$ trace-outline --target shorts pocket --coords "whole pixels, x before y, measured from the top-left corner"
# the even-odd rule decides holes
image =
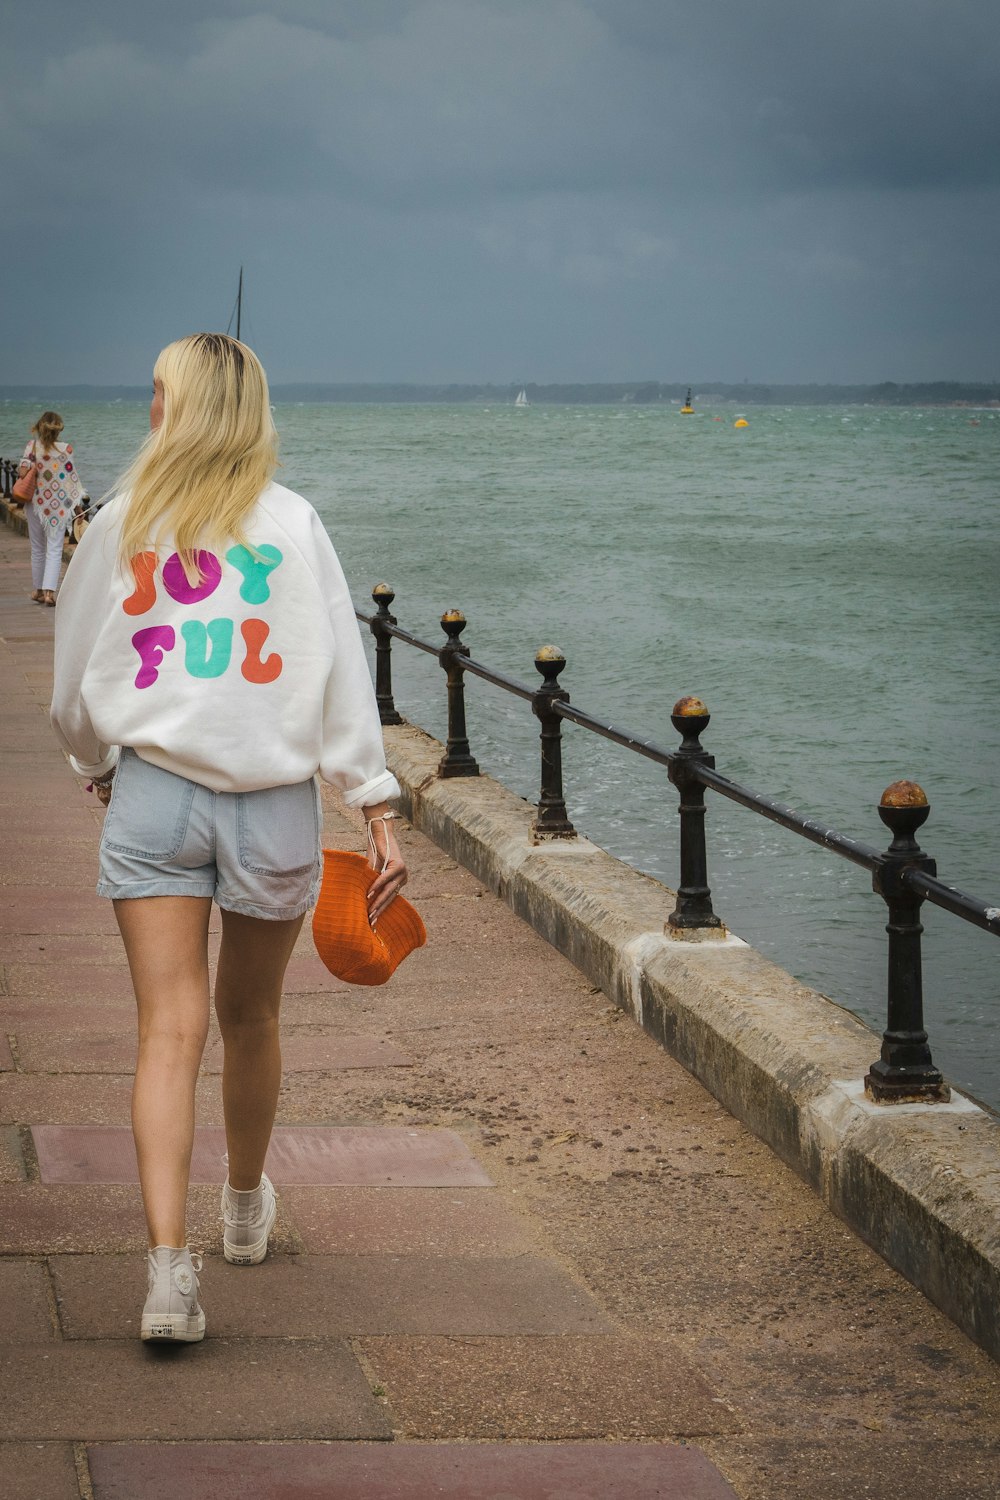
[[[115,774],[112,797],[105,820],[101,844],[113,851],[161,861],[173,858],[181,848],[186,833],[196,784],[144,761],[132,751],[123,750]]]
[[[269,876],[297,874],[314,866],[318,860],[320,823],[318,791],[314,779],[306,782],[237,794],[237,839],[240,865],[248,873]]]

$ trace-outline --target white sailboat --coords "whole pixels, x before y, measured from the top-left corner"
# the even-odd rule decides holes
[[[530,404],[527,397],[525,388],[521,388],[513,404],[518,407],[526,407]]]

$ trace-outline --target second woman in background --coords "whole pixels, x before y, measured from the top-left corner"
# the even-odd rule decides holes
[[[54,607],[60,578],[67,523],[82,495],[82,488],[76,471],[72,446],[57,441],[64,425],[60,414],[46,410],[32,427],[33,439],[25,449],[20,468],[22,475],[34,464],[36,472],[34,497],[25,506],[30,543],[33,590],[30,597],[35,602]]]

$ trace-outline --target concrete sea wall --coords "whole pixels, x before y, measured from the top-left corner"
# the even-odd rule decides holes
[[[1000,1118],[954,1091],[950,1104],[879,1106],[866,1101],[861,1080],[880,1048],[880,1037],[845,1009],[805,986],[730,933],[668,934],[664,926],[674,894],[584,839],[534,843],[531,832],[534,807],[488,777],[437,780],[443,745],[411,725],[385,728],[388,761],[403,788],[402,805],[414,824],[471,871],[650,1032],[729,1109],[810,1183],[832,1209],[995,1358],[1000,1355]]]

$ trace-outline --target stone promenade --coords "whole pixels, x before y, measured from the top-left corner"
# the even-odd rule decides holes
[[[30,603],[27,542],[0,526],[0,1014],[0,1494],[13,1500],[599,1500],[855,1500],[909,1500],[944,1492],[956,1500],[995,1500],[1000,1491],[1000,1370],[941,1314],[826,1211],[810,1191],[649,1038],[471,876],[411,829],[401,835],[430,941],[383,990],[352,989],[331,979],[314,955],[307,926],[289,971],[283,1010],[285,1077],[270,1165],[281,1198],[274,1251],[260,1268],[231,1268],[221,1258],[221,1051],[213,1030],[201,1077],[189,1238],[204,1254],[205,1343],[176,1349],[140,1345],[137,1326],[145,1288],[145,1239],[128,1122],[134,1003],[110,905],[93,895],[101,810],[71,771],[47,727],[54,612]],[[360,848],[358,829],[327,798],[326,842]]]

